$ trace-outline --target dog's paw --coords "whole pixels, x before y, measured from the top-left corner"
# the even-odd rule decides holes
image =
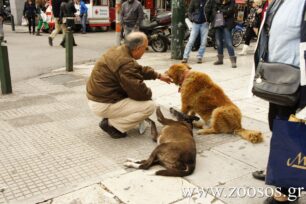
[[[256,144],[254,143],[259,143],[263,141],[262,133],[258,132],[260,133],[252,133],[248,136],[250,137],[248,138],[250,142]]]
[[[133,162],[127,161],[129,162],[125,162],[124,165],[126,167],[130,168],[134,168],[138,169],[140,165],[141,164],[138,164]]]
[[[195,128],[203,128],[204,124],[204,121],[193,121],[192,123]]]
[[[197,131],[197,134],[201,135],[216,134],[216,131],[214,129],[210,128],[204,128],[206,129],[201,129]]]
[[[140,163],[142,161],[140,160],[139,160],[131,158],[127,158],[126,161],[127,162]]]

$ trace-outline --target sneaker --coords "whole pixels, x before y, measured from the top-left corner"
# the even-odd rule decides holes
[[[48,37],[48,41],[50,46],[53,46],[53,39],[50,37]]]
[[[141,135],[145,133],[147,126],[145,122],[146,121],[142,121],[139,125],[139,132]]]
[[[198,58],[197,61],[198,64],[201,64],[202,63],[202,59],[200,58]]]
[[[117,139],[126,137],[128,135],[125,133],[123,133],[118,130],[112,126],[109,125],[108,120],[109,119],[105,118],[99,123],[100,128],[107,133],[114,139]]]
[[[187,60],[189,59],[185,58],[180,62],[183,63],[187,63],[189,61]]]

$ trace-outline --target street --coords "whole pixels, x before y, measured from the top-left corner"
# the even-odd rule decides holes
[[[266,168],[267,164],[271,134],[267,124],[268,103],[256,97],[250,97],[249,90],[253,57],[252,51],[246,56],[238,57],[236,70],[232,68],[226,51],[224,65],[214,66],[213,63],[216,59],[216,49],[207,47],[203,64],[196,64],[196,53],[192,52],[189,63],[193,70],[207,73],[224,91],[240,109],[243,116],[242,123],[244,128],[262,131],[265,141],[255,145],[232,134],[200,135],[194,133],[197,149],[197,162],[195,171],[191,176],[171,178],[152,175],[160,167],[156,166],[147,171],[125,168],[123,164],[127,158],[146,159],[157,145],[151,138],[150,128],[141,136],[136,129],[128,132],[127,138],[114,140],[101,130],[98,124],[102,120],[90,111],[87,102],[85,84],[97,58],[115,42],[114,32],[89,33],[85,35],[75,34],[77,46],[74,50],[74,72],[65,72],[65,50],[59,46],[61,35],[56,38],[53,48],[48,45],[47,33],[39,37],[29,35],[24,27],[16,27],[17,32],[13,33],[6,28],[6,37],[8,44],[12,78],[13,94],[0,95],[0,204],[134,204],[261,204],[273,190],[272,186],[268,186],[262,181],[252,179],[252,172]],[[154,102],[161,107],[164,114],[169,117],[169,107],[180,109],[181,103],[177,86],[156,80],[145,82],[152,89]],[[163,53],[155,53],[151,49],[138,61],[142,65],[151,66],[160,72],[165,72],[170,65],[181,61],[170,59],[170,51]],[[299,203],[306,204],[306,197],[304,193]],[[259,189],[268,191],[260,196]],[[256,194],[250,195],[252,188]],[[156,121],[155,113],[151,118]],[[159,131],[162,126],[157,122]],[[222,191],[221,195],[214,191]]]

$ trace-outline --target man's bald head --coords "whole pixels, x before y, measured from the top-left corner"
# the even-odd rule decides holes
[[[144,33],[140,32],[133,32],[131,33],[127,36],[125,38],[125,43],[127,47],[128,47],[130,51],[133,51],[142,46],[144,46],[147,41],[147,37]]]

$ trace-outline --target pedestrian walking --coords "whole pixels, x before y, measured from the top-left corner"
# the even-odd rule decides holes
[[[80,5],[80,14],[82,29],[82,34],[86,34],[86,24],[88,15],[87,11],[88,13],[88,9],[84,1],[85,0],[78,0],[78,1]]]
[[[251,5],[251,8],[249,13],[247,16],[245,23],[246,27],[246,31],[244,37],[244,43],[242,51],[238,54],[241,55],[247,55],[247,52],[249,48],[250,42],[253,38],[257,36],[259,27],[260,27],[261,19],[260,21],[261,16],[262,8],[260,7],[262,4],[261,0],[252,0],[250,1]]]
[[[47,8],[49,5],[43,0],[38,0],[36,1],[37,9],[38,19],[38,23],[36,33],[37,36],[40,36],[40,32],[42,28],[42,25],[46,31],[47,30],[49,29],[49,26],[46,20],[47,20],[47,17],[45,13]]]
[[[100,117],[103,118],[99,125],[101,129],[109,134],[114,139],[122,138],[127,136],[126,132],[134,128],[144,120],[150,116],[155,110],[155,104],[152,100],[152,90],[145,85],[144,80],[153,80],[158,79],[168,83],[172,80],[165,74],[161,74],[155,71],[153,68],[139,65],[136,60],[140,59],[143,55],[148,45],[148,40],[146,34],[139,32],[134,32],[125,37],[125,44],[120,46],[109,49],[96,63],[88,80],[86,89],[87,91],[88,105],[93,112]]]
[[[63,36],[65,36],[65,31],[67,30],[62,30],[62,24],[59,19],[60,15],[60,8],[62,1],[63,0],[52,0],[51,2],[52,8],[53,18],[54,16],[55,27],[54,29],[48,38],[49,45],[52,46],[53,46],[53,41],[57,34],[63,31]]]
[[[182,63],[186,63],[188,62],[189,54],[190,53],[195,42],[198,36],[199,34],[200,36],[201,42],[200,47],[198,51],[197,58],[197,63],[202,63],[202,59],[204,55],[206,46],[207,37],[208,35],[209,25],[205,16],[204,9],[207,2],[207,0],[192,0],[189,7],[188,12],[189,19],[190,19],[192,23],[192,27],[189,39],[184,51]]]
[[[207,20],[211,23],[215,30],[215,34],[218,54],[217,56],[218,58],[214,65],[219,65],[223,64],[223,60],[224,56],[223,54],[224,50],[224,43],[227,48],[231,63],[233,68],[237,68],[236,62],[236,58],[234,49],[232,41],[232,36],[231,31],[234,27],[235,23],[234,22],[235,4],[235,0],[209,0],[206,6],[205,12],[206,14]]]
[[[124,29],[124,35],[126,36],[130,33],[132,32],[139,31],[139,28],[144,16],[143,9],[141,3],[137,0],[127,0],[122,4],[121,19],[122,28]]]
[[[28,22],[29,34],[31,34],[31,32],[34,36],[35,32],[35,20],[37,13],[36,5],[35,4],[34,0],[26,0],[25,4],[24,5],[23,15],[26,19],[27,17]]]
[[[255,68],[258,68],[260,62],[269,64],[273,64],[277,63],[277,67],[284,65],[289,66],[293,69],[299,69],[305,62],[306,54],[305,56],[306,50],[301,48],[306,41],[306,22],[305,18],[306,12],[306,5],[305,0],[298,0],[294,1],[288,0],[276,0],[271,2],[271,4],[268,8],[259,36],[258,43],[254,58],[255,62]],[[298,99],[295,105],[279,105],[274,102],[269,102],[268,120],[270,129],[273,134],[273,121],[276,119],[288,120],[291,114],[295,114],[298,109],[303,109],[306,105],[306,86],[299,86]],[[288,187],[278,187],[280,192],[265,200],[264,204],[283,204],[298,203],[297,200],[291,200],[290,197],[298,198],[299,191],[293,188],[289,190]],[[265,176],[264,171],[257,171],[252,174],[256,179],[265,180]],[[272,133],[272,140],[275,140],[274,136]],[[282,83],[282,78],[277,81]],[[286,141],[278,141],[281,142],[286,143]],[[257,83],[261,83],[259,79]]]
[[[62,2],[60,8],[60,18],[59,18],[62,23],[62,29],[64,33],[66,33],[68,28],[72,33],[73,31],[75,24],[74,22],[75,18],[76,9],[73,0],[62,0]],[[64,34],[62,42],[60,44],[64,49],[65,47],[65,41],[66,39]],[[72,34],[73,42],[73,46],[77,46],[77,44],[75,42],[75,40],[73,34]]]

